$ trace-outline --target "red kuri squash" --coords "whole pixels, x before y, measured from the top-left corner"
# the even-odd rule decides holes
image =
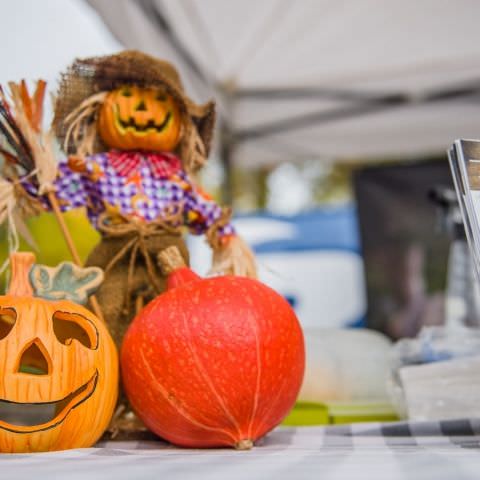
[[[231,446],[241,449],[251,448],[254,442],[279,424],[294,405],[303,378],[305,357],[303,336],[298,320],[288,303],[274,291],[258,281],[242,277],[226,276],[202,279],[184,265],[174,246],[159,254],[162,264],[169,274],[167,291],[144,308],[133,321],[124,339],[121,355],[121,363],[124,386],[130,402],[139,416],[152,431],[174,444],[187,447],[208,447]]]

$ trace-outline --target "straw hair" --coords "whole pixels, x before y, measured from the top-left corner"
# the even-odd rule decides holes
[[[178,149],[185,170],[193,173],[203,166],[208,156],[211,146],[215,116],[215,103],[197,104],[186,96],[178,72],[170,63],[150,56],[138,51],[123,51],[115,55],[78,59],[62,74],[58,93],[55,100],[53,126],[56,136],[67,154],[87,155],[107,150],[96,130],[96,121],[99,110],[108,92],[124,85],[136,85],[147,88],[164,88],[175,100],[178,105],[182,119],[183,132]]]
[[[68,127],[66,131],[63,147],[66,152],[70,143],[77,146],[75,153],[80,156],[84,156],[91,155],[95,150],[95,145],[97,141],[97,132],[96,119],[100,108],[108,92],[101,92],[87,98],[65,118],[65,123]]]

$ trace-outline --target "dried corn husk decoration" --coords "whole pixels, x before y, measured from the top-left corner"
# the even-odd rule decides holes
[[[24,219],[24,213],[17,198],[18,193],[18,189],[15,188],[14,184],[0,177],[0,224],[7,224],[7,232],[8,249],[10,253],[18,251],[19,245],[19,234],[23,237],[32,248],[37,249],[36,243],[30,233]],[[9,260],[7,259],[0,267],[0,274],[2,274],[8,266]]]
[[[40,80],[37,84],[34,94],[31,98],[24,80],[19,84],[9,83],[12,103],[8,102],[4,92],[0,86],[0,154],[5,160],[3,171],[4,178],[0,177],[0,224],[7,223],[8,233],[9,252],[16,251],[19,244],[18,235],[22,236],[32,248],[36,249],[36,244],[27,227],[25,221],[27,217],[38,214],[44,210],[38,199],[27,194],[20,184],[21,180],[28,180],[35,184],[44,191],[52,187],[55,176],[55,168],[51,135],[42,133],[41,128],[43,105],[46,83]],[[6,268],[6,263],[0,268],[0,272]]]
[[[43,105],[46,83],[42,80],[38,81],[33,96],[30,96],[25,81],[23,80],[18,84],[13,82],[9,82],[10,93],[12,102],[12,110],[18,127],[26,141],[29,147],[33,163],[35,166],[35,175],[39,185],[39,194],[41,195],[54,190],[53,183],[55,179],[57,171],[56,163],[53,148],[53,141],[54,135],[51,129],[45,132],[41,128],[43,113]]]
[[[19,83],[9,82],[11,106],[0,87],[0,133],[13,152],[11,153],[4,149],[0,150],[6,160],[8,167],[5,171],[14,172],[6,178],[12,182],[14,191],[19,182],[28,179],[37,186],[39,196],[46,195],[61,229],[68,247],[76,264],[81,266],[81,261],[71,235],[63,218],[59,204],[55,194],[54,181],[57,175],[57,166],[54,155],[53,144],[54,133],[52,129],[45,132],[42,129],[43,103],[47,84],[42,80],[37,81],[36,87],[33,96],[29,94],[25,80]],[[3,216],[9,220],[9,230],[15,240],[17,231],[24,230],[28,232],[21,221],[15,221],[15,214],[18,210],[25,217],[39,205],[39,200],[26,194],[22,188],[16,188],[18,193],[11,194],[11,190],[4,188],[4,208],[7,213]],[[97,300],[92,296],[90,300],[94,311],[99,318],[103,318]],[[13,244],[9,251],[15,250],[17,245]],[[22,202],[16,201],[22,196],[21,191],[24,197]]]

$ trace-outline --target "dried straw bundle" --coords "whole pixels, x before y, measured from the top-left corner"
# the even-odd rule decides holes
[[[53,151],[53,135],[51,131],[44,133],[41,128],[46,83],[40,79],[37,83],[33,96],[29,94],[25,81],[19,83],[9,82],[11,102],[7,100],[5,93],[0,86],[0,155],[4,157],[3,174],[4,178],[0,178],[0,224],[7,222],[9,229],[9,251],[15,251],[18,247],[18,232],[32,247],[36,248],[35,243],[25,223],[25,219],[32,215],[36,215],[44,210],[39,200],[27,194],[19,182],[27,180],[36,185],[40,194],[53,190],[53,184],[56,174],[56,169]],[[5,264],[0,270],[5,269]]]

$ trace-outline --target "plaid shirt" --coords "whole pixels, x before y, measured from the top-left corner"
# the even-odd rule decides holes
[[[216,221],[221,217],[222,209],[210,197],[195,186],[181,166],[181,162],[174,154],[167,153],[120,151],[112,151],[93,155],[86,158],[86,172],[80,173],[72,171],[66,162],[60,162],[55,185],[57,189],[56,193],[63,211],[79,207],[86,207],[90,221],[96,227],[98,215],[107,210],[113,214],[118,213],[125,216],[138,218],[147,222],[164,218],[169,212],[181,210],[183,214],[183,224],[187,226],[192,234],[203,234]],[[221,237],[236,234],[233,227],[230,223],[218,229]],[[27,191],[33,195],[37,193],[34,185],[24,184]]]

